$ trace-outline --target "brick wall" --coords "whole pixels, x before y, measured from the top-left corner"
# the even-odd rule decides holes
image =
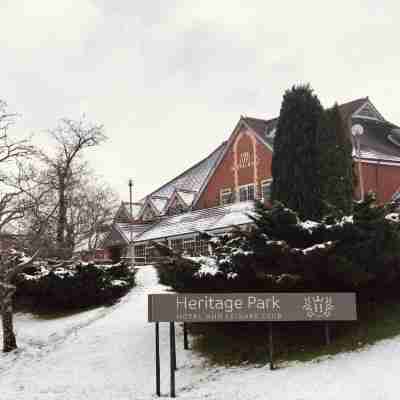
[[[377,201],[381,204],[390,201],[393,195],[400,187],[400,166],[387,165],[379,163],[369,163],[361,162],[362,170],[362,176],[364,191],[364,193],[371,191],[375,192],[377,196]],[[360,197],[360,188],[358,184],[355,190],[355,196],[358,200]],[[357,162],[355,169],[356,174],[358,175],[359,168]]]
[[[261,189],[261,182],[271,177],[272,152],[262,143],[258,140],[253,132],[242,126],[235,135],[220,164],[209,181],[195,208],[199,209],[213,207],[220,204],[220,190],[230,188],[233,192],[238,191],[239,186],[252,183],[257,183],[256,192],[259,196]],[[395,166],[378,163],[368,163],[362,162],[362,173],[365,193],[372,191],[376,193],[378,203],[384,203],[390,201],[393,195],[400,187],[400,166]],[[355,196],[358,200],[361,194],[358,186],[355,190]],[[358,164],[354,170],[358,175]]]
[[[218,167],[209,181],[195,208],[199,209],[212,207],[220,204],[220,189],[229,189],[236,193],[241,185],[256,183],[256,195],[260,194],[262,181],[271,177],[271,172],[272,152],[260,142],[252,131],[242,126],[232,139],[231,143]]]

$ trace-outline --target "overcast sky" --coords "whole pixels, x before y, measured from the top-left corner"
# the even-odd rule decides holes
[[[8,102],[10,110],[19,112],[21,117],[16,128],[19,134],[34,132],[38,140],[45,140],[46,130],[55,127],[59,118],[65,117],[77,119],[85,112],[89,120],[104,124],[109,141],[100,148],[87,150],[87,156],[93,167],[124,199],[128,199],[128,178],[134,179],[136,200],[148,193],[206,156],[229,136],[241,114],[264,118],[277,117],[284,90],[296,83],[310,82],[325,106],[368,96],[387,120],[400,124],[400,45],[399,1],[329,1],[144,0],[0,0],[0,98]]]

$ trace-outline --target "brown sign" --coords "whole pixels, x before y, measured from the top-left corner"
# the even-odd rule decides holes
[[[148,322],[165,322],[169,321],[186,322],[211,322],[256,321],[348,321],[357,319],[356,304],[356,298],[355,293],[226,293],[195,294],[184,293],[180,294],[149,294],[148,299]]]

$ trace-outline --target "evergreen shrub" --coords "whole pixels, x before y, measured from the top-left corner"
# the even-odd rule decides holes
[[[16,298],[16,304],[35,311],[60,311],[84,308],[112,303],[123,295],[135,285],[135,269],[124,263],[120,263],[112,265],[98,265],[90,263],[66,264],[57,267],[48,263],[40,263],[38,265],[31,267],[18,275],[15,282],[17,287]]]
[[[304,221],[294,212],[279,202],[269,209],[260,203],[256,204],[255,212],[250,215],[254,223],[254,227],[247,231],[239,229],[228,235],[217,237],[207,236],[213,249],[213,256],[204,258],[186,257],[169,249],[165,246],[158,246],[160,252],[163,256],[157,266],[160,281],[178,291],[356,291],[362,299],[383,298],[397,294],[400,281],[400,225],[393,216],[392,205],[381,206],[376,204],[373,194],[368,194],[363,202],[355,202],[352,215],[344,215],[340,211],[333,209],[319,221]]]

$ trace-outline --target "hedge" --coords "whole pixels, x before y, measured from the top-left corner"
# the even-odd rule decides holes
[[[126,264],[122,263],[111,265],[97,265],[92,263],[64,264],[60,266],[55,266],[48,263],[40,262],[19,274],[16,279],[16,305],[27,307],[33,310],[54,310],[59,311],[84,308],[112,303],[129,291],[135,284],[135,269]]]

